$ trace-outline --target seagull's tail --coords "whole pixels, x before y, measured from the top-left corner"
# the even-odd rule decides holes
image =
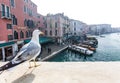
[[[13,67],[23,62],[17,63],[12,63],[12,61],[11,61],[9,62],[4,65],[0,67],[0,71],[3,71]]]

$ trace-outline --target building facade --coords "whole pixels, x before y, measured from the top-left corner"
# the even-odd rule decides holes
[[[30,0],[0,0],[0,55],[4,61],[7,55],[8,56],[15,55],[15,51],[16,49],[15,44],[17,43],[19,49],[23,44],[23,40],[26,39],[31,38],[32,34],[32,31],[37,28],[42,29],[40,28],[44,28],[44,21],[43,18],[45,17],[37,13],[37,5],[35,4]]]
[[[12,38],[12,32],[11,23],[12,21],[10,7],[10,2],[7,0],[0,0],[0,41],[3,42],[7,41]]]
[[[53,15],[52,14],[48,14],[45,19],[46,19],[45,24],[45,34],[46,36],[56,38],[57,43],[58,42],[62,42],[63,41],[65,36],[68,34],[69,30],[69,22],[70,22],[68,17],[66,16],[64,16],[63,12],[62,14],[60,13]]]
[[[87,24],[80,21],[71,19],[70,22],[70,31],[71,35],[80,36],[82,36],[82,34],[86,34],[88,31],[88,25]]]
[[[97,35],[109,33],[112,31],[111,25],[109,24],[97,24],[95,25],[89,25],[89,33],[92,34]]]

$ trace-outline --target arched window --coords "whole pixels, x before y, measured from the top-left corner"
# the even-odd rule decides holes
[[[25,18],[24,22],[24,26],[27,26],[27,20]]]
[[[13,20],[12,21],[13,25],[17,25],[17,19],[14,14],[13,16],[12,14],[12,18]]]
[[[32,21],[34,20],[27,20],[27,23],[26,21],[28,28],[34,28],[35,26],[34,22]]]
[[[26,38],[30,37],[29,36],[29,34],[26,30]]]
[[[20,34],[20,38],[24,38],[24,34],[21,30]]]
[[[14,39],[18,39],[18,32],[16,31],[14,31]]]

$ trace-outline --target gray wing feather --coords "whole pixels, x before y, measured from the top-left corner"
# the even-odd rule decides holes
[[[18,59],[23,60],[28,60],[32,58],[40,51],[41,51],[41,47],[36,44],[37,43],[32,42],[31,41],[28,45],[20,49],[20,51],[21,51],[25,50],[26,51],[22,53],[18,58]]]

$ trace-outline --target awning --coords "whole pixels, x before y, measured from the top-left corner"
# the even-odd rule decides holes
[[[43,44],[50,42],[53,42],[53,39],[48,37],[40,37],[39,40],[40,43]],[[24,40],[24,42],[25,44],[30,42],[31,39],[28,39]]]
[[[3,47],[11,45],[15,43],[16,42],[12,41],[10,42],[0,43],[0,48]]]

